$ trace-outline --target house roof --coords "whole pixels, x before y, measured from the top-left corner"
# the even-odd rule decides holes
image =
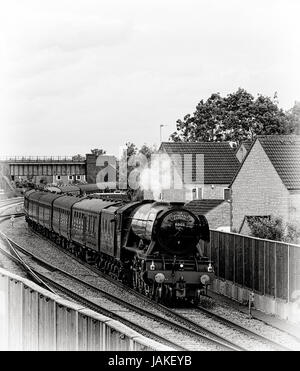
[[[290,190],[300,189],[300,135],[271,135],[269,136],[258,136],[257,139],[259,141],[270,160],[286,187]]]
[[[185,205],[186,208],[191,211],[197,215],[204,215],[218,206],[224,202],[226,202],[224,200],[214,199],[208,199],[206,200],[194,200],[186,204]]]
[[[300,135],[265,135],[257,136],[246,156],[239,170],[234,176],[230,185],[231,188],[240,170],[245,163],[256,141],[259,141],[268,157],[287,189],[294,192],[300,189]]]
[[[190,154],[195,155],[200,154],[204,154],[204,184],[229,184],[232,180],[235,174],[239,168],[240,164],[228,142],[195,142],[191,143],[179,142],[161,142],[160,151],[164,151],[170,155],[175,154],[181,154],[179,155]],[[192,166],[192,171],[195,173],[196,163],[194,160]]]

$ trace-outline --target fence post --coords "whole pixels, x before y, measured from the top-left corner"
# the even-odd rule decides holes
[[[275,263],[274,266],[274,296],[275,300],[277,297],[277,244],[278,243],[274,242],[274,252],[275,250],[274,263]]]
[[[233,282],[235,285],[236,281],[236,250],[235,235],[233,235]]]
[[[251,248],[252,264],[252,289],[254,292],[255,288],[255,272],[256,274],[255,269],[255,241],[256,240],[252,239],[251,244]]]
[[[290,300],[290,244],[288,244],[288,252],[287,269],[287,301],[289,304]]]
[[[266,241],[264,241],[264,279],[263,292],[264,296],[266,292]]]
[[[243,274],[243,288],[245,285],[245,258],[244,245],[245,245],[244,243],[245,239],[243,235],[242,238],[242,266],[243,272],[242,270]]]

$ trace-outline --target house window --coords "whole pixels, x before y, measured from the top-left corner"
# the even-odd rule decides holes
[[[61,176],[59,175],[57,175],[56,178],[56,180],[61,180]]]
[[[224,191],[224,200],[229,200],[231,199],[231,195],[230,188],[225,188]]]
[[[76,177],[77,180],[80,180],[81,178],[80,174],[79,176],[78,174]]]
[[[74,178],[71,176],[69,176],[68,179],[71,180]]]

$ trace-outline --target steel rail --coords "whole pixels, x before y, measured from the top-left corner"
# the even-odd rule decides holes
[[[55,294],[55,291],[42,280],[40,279],[36,273],[20,256],[16,250],[12,245],[8,237],[6,237],[1,231],[0,233],[0,237],[8,246],[9,250],[13,252],[12,254],[8,252],[0,245],[0,249],[2,253],[16,262],[22,265],[22,266],[30,277],[32,278],[34,282]]]
[[[272,340],[262,335],[252,331],[245,327],[238,324],[211,311],[199,305],[195,306],[195,308],[199,310],[201,312],[220,323],[224,324],[248,335],[271,346],[280,351],[291,351],[291,349],[279,344]]]

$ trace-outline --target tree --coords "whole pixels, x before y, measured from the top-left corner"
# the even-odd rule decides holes
[[[106,154],[106,151],[102,149],[97,149],[97,148],[95,149],[91,149],[91,153],[97,156],[103,155]]]
[[[250,228],[251,234],[252,236],[271,240],[281,241],[289,243],[299,243],[300,239],[300,229],[297,223],[293,223],[289,222],[284,223],[282,218],[274,216],[270,216],[269,218],[263,217],[254,217],[248,220],[248,224]]]
[[[296,101],[293,107],[293,108],[288,111],[289,119],[291,120],[292,124],[296,129],[296,133],[299,134],[300,134],[300,102],[298,101]]]
[[[73,156],[72,155],[72,160],[77,161],[84,161],[85,160],[85,156],[80,155],[82,154],[78,154]]]
[[[224,98],[218,93],[213,94],[205,101],[201,100],[197,106],[193,115],[189,114],[185,116],[183,120],[177,120],[177,130],[171,135],[170,139],[174,141],[192,142],[199,141],[232,141],[238,144],[244,140],[253,140],[256,135],[277,134],[289,134],[295,132],[297,120],[293,119],[295,112],[290,114],[279,109],[276,92],[273,99],[259,94],[256,99],[244,89],[239,88],[236,92],[228,95]]]
[[[147,159],[149,162],[152,154],[156,151],[156,147],[154,145],[150,146],[149,146],[145,144],[140,148],[138,148],[135,144],[131,142],[127,142],[126,144],[127,154],[127,172],[128,176],[134,172],[136,171],[137,179],[139,182],[139,173],[137,169],[136,168],[141,165],[138,157],[135,158],[136,163],[134,164],[130,162],[128,162],[129,158],[134,155],[138,155],[140,153],[144,155]],[[140,186],[136,189],[131,189],[128,183],[127,194],[129,198],[129,199],[134,200],[134,201],[143,199],[143,192],[140,187]],[[124,159],[124,154],[123,156],[123,161]]]
[[[150,158],[151,160],[151,155],[157,151],[157,149],[155,145],[149,146],[145,144],[139,149],[139,153],[141,153],[145,155],[149,162]]]
[[[138,148],[137,147],[134,143],[130,142],[127,142],[126,145],[127,155],[127,159],[130,158],[130,157],[138,152]]]

